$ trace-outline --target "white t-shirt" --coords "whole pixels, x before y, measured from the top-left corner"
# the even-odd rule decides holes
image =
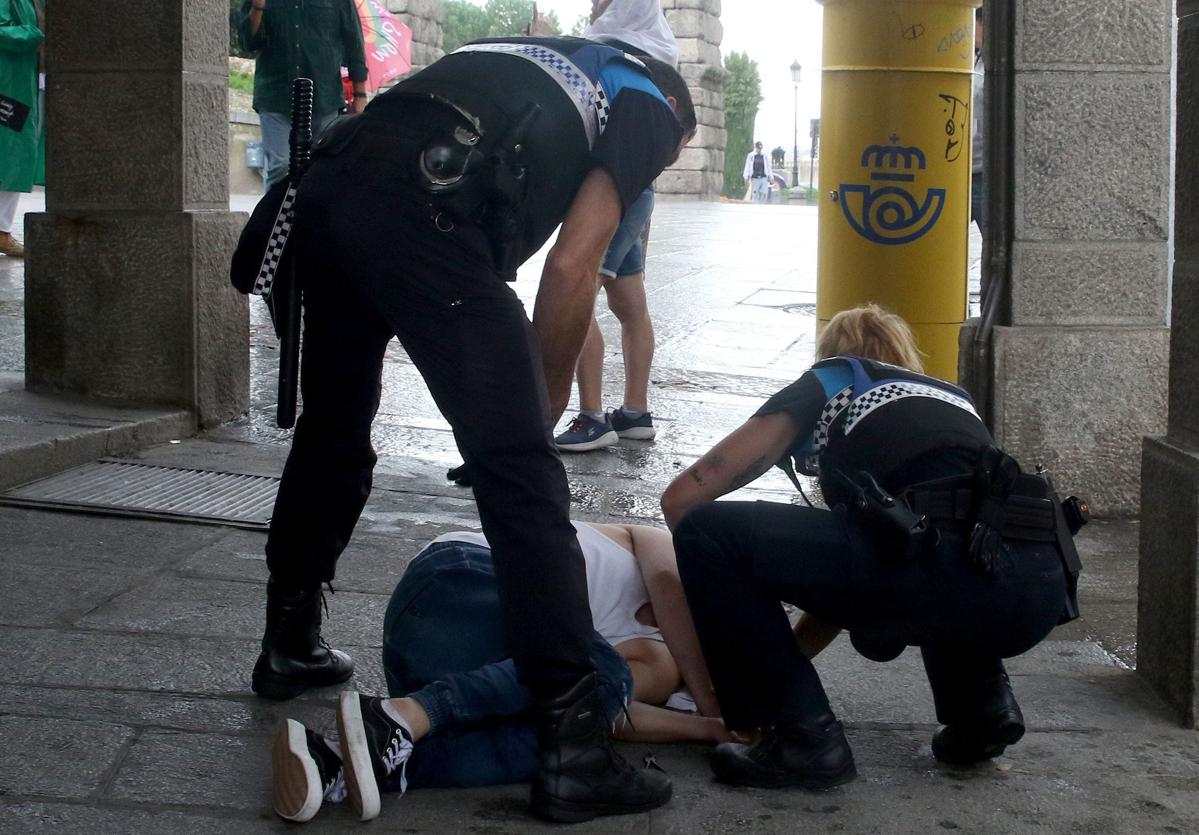
[[[574,525],[586,566],[589,602],[594,628],[607,642],[614,646],[636,637],[663,641],[659,628],[639,623],[635,617],[637,611],[650,600],[635,557],[632,553],[590,526],[575,521]],[[482,532],[456,531],[437,537],[431,544],[446,542],[464,542],[490,548]]]

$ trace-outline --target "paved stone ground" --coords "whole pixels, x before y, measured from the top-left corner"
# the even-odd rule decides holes
[[[0,508],[0,832],[246,832],[286,830],[269,808],[269,737],[280,717],[290,714],[324,730],[332,727],[335,692],[317,692],[282,706],[249,695],[249,675],[261,633],[264,534],[227,528]],[[970,769],[943,768],[931,757],[932,705],[916,653],[884,666],[866,662],[841,640],[817,661],[836,710],[847,723],[862,777],[853,784],[824,794],[729,789],[710,783],[703,746],[657,746],[654,752],[675,779],[676,799],[655,813],[578,825],[581,832],[790,832],[799,829],[854,832],[971,831],[1190,832],[1199,813],[1199,736],[1181,729],[1133,671],[1137,528],[1132,522],[1099,522],[1084,531],[1083,618],[1009,666],[1030,727],[1025,740],[997,762]],[[811,210],[796,207],[663,204],[655,216],[648,284],[659,344],[651,396],[661,438],[566,459],[577,518],[661,522],[656,499],[670,478],[811,362],[815,222]],[[443,481],[444,469],[457,461],[451,437],[399,349],[390,357],[375,441],[381,453],[375,490],[341,568],[326,635],[356,655],[358,689],[381,692],[380,630],[387,597],[411,556],[435,534],[476,523],[470,494]],[[271,425],[274,354],[261,310],[254,311],[254,406],[246,419],[196,439],[154,447],[135,457],[147,462],[276,476],[283,465],[287,438]],[[379,831],[513,833],[548,829],[525,816],[523,787],[425,792],[386,800]],[[743,497],[791,500],[786,477],[772,474],[743,491]],[[349,808],[329,808],[307,827],[315,832],[358,827]],[[20,280],[10,271],[0,290],[19,307]],[[516,285],[523,299],[535,293],[535,262]],[[614,407],[621,391],[617,361],[606,388]],[[610,356],[619,349],[615,322],[604,316]],[[624,746],[633,757],[649,746]]]

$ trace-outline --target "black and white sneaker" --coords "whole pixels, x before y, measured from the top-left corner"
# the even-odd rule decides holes
[[[405,769],[414,747],[411,730],[406,723],[393,720],[383,709],[384,698],[366,696],[352,691],[343,691],[340,697],[337,718],[343,752],[349,798],[365,822],[377,817],[381,809],[380,784],[390,791],[405,792],[407,787]]]
[[[308,729],[297,720],[287,719],[280,726],[275,738],[272,751],[272,789],[274,809],[279,816],[289,821],[302,822],[310,820],[320,808],[324,800],[337,803],[345,799],[346,789],[341,759],[322,736]]]

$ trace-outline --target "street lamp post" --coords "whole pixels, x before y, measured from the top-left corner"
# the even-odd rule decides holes
[[[820,119],[811,119],[810,124],[811,146],[809,162],[809,196],[813,190],[814,170],[814,165],[817,154],[817,150],[819,138],[820,123]]]
[[[801,77],[801,64],[796,60],[791,64],[790,68],[794,86],[794,119],[792,188],[797,188],[799,184],[798,175],[798,89]]]

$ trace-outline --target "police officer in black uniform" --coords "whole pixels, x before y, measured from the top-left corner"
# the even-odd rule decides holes
[[[353,673],[351,659],[320,638],[322,584],[329,583],[370,491],[374,463],[369,429],[379,403],[384,349],[397,336],[426,382],[469,467],[483,530],[492,545],[504,621],[520,676],[537,703],[544,766],[533,790],[535,813],[568,820],[651,808],[668,800],[671,785],[659,771],[633,770],[611,749],[598,707],[588,645],[592,633],[583,560],[568,515],[570,492],[550,431],[567,404],[574,367],[593,310],[598,265],[625,209],[674,160],[695,129],[695,114],[685,82],[672,67],[598,43],[572,38],[518,38],[469,43],[375,99],[363,113],[331,128],[318,143],[298,195],[291,251],[304,293],[303,405],[275,507],[266,551],[270,576],[263,650],[253,672],[253,689],[267,698],[291,698],[307,688],[343,682]],[[539,249],[561,223],[561,232],[545,263],[531,324],[509,284],[518,266]],[[274,214],[264,205],[243,234],[241,260],[257,265],[253,254]]]
[[[763,404],[756,414],[674,481],[661,502],[675,536],[680,572],[726,724],[731,730],[764,732],[755,745],[724,743],[712,755],[717,779],[742,786],[828,788],[856,776],[852,753],[809,658],[844,628],[860,653],[876,661],[892,660],[907,646],[920,646],[942,727],[933,738],[933,752],[942,761],[966,764],[994,757],[1023,735],[1024,723],[1001,660],[1028,651],[1060,621],[1076,615],[1074,596],[1078,565],[1069,527],[1047,477],[1022,473],[1015,461],[995,448],[966,391],[920,373],[920,358],[905,322],[871,305],[834,316],[819,339],[816,355],[826,358]],[[831,511],[789,504],[710,501],[756,479],[777,462],[795,479],[793,465],[817,477]],[[796,604],[805,614],[793,633],[779,601]]]

